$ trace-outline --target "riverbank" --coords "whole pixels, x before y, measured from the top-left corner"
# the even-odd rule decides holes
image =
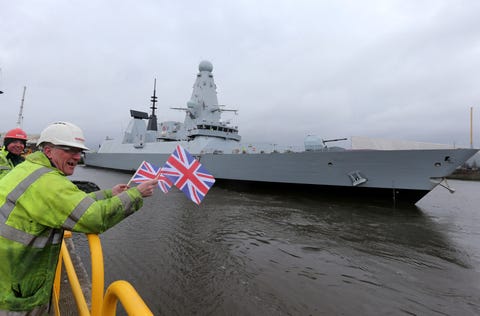
[[[464,180],[473,181],[480,181],[480,171],[476,170],[472,170],[466,169],[468,170],[459,170],[454,172],[454,173],[447,177],[449,179]]]

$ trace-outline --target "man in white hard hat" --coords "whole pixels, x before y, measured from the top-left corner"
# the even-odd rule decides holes
[[[101,233],[118,223],[139,209],[143,204],[143,198],[152,195],[158,180],[153,180],[142,183],[133,189],[124,184],[117,185],[111,189],[99,191],[88,194],[77,188],[66,176],[73,174],[74,170],[80,159],[82,151],[89,149],[85,146],[83,132],[75,125],[68,122],[55,122],[43,130],[37,144],[42,149],[27,156],[25,162],[17,166],[0,180],[0,257],[2,261],[0,265],[0,316],[41,315],[48,314],[55,273],[64,230],[86,233]]]
[[[76,166],[80,160],[82,152],[89,149],[84,144],[85,140],[84,139],[83,133],[80,128],[73,124],[68,122],[57,122],[44,129],[40,135],[37,145],[41,148],[43,152],[54,166],[61,171],[67,176],[72,175]]]

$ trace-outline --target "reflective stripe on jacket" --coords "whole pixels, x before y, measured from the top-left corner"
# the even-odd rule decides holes
[[[49,302],[64,229],[85,233],[101,233],[113,226],[140,208],[144,202],[140,193],[135,187],[112,197],[112,190],[106,190],[87,194],[80,190],[60,171],[52,166],[47,157],[41,152],[35,152],[27,157],[26,161],[16,167],[0,180],[0,310],[21,311],[29,310]]]

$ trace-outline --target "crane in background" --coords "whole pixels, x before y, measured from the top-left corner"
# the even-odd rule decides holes
[[[19,113],[17,121],[17,126],[18,128],[22,128],[23,122],[23,112],[24,102],[26,90],[26,86],[24,86],[23,93],[22,97],[21,102]]]

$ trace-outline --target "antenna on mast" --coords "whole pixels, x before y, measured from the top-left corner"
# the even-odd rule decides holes
[[[156,107],[157,98],[156,95],[156,77],[154,80],[154,87],[153,94],[151,98],[152,105],[150,108],[152,111],[150,116],[149,117],[148,125],[147,126],[147,130],[157,131],[158,130],[157,125],[157,118],[155,113]]]
[[[21,101],[21,104],[17,121],[17,126],[18,128],[22,128],[23,122],[23,111],[25,95],[26,90],[26,86],[24,86],[23,93]]]

